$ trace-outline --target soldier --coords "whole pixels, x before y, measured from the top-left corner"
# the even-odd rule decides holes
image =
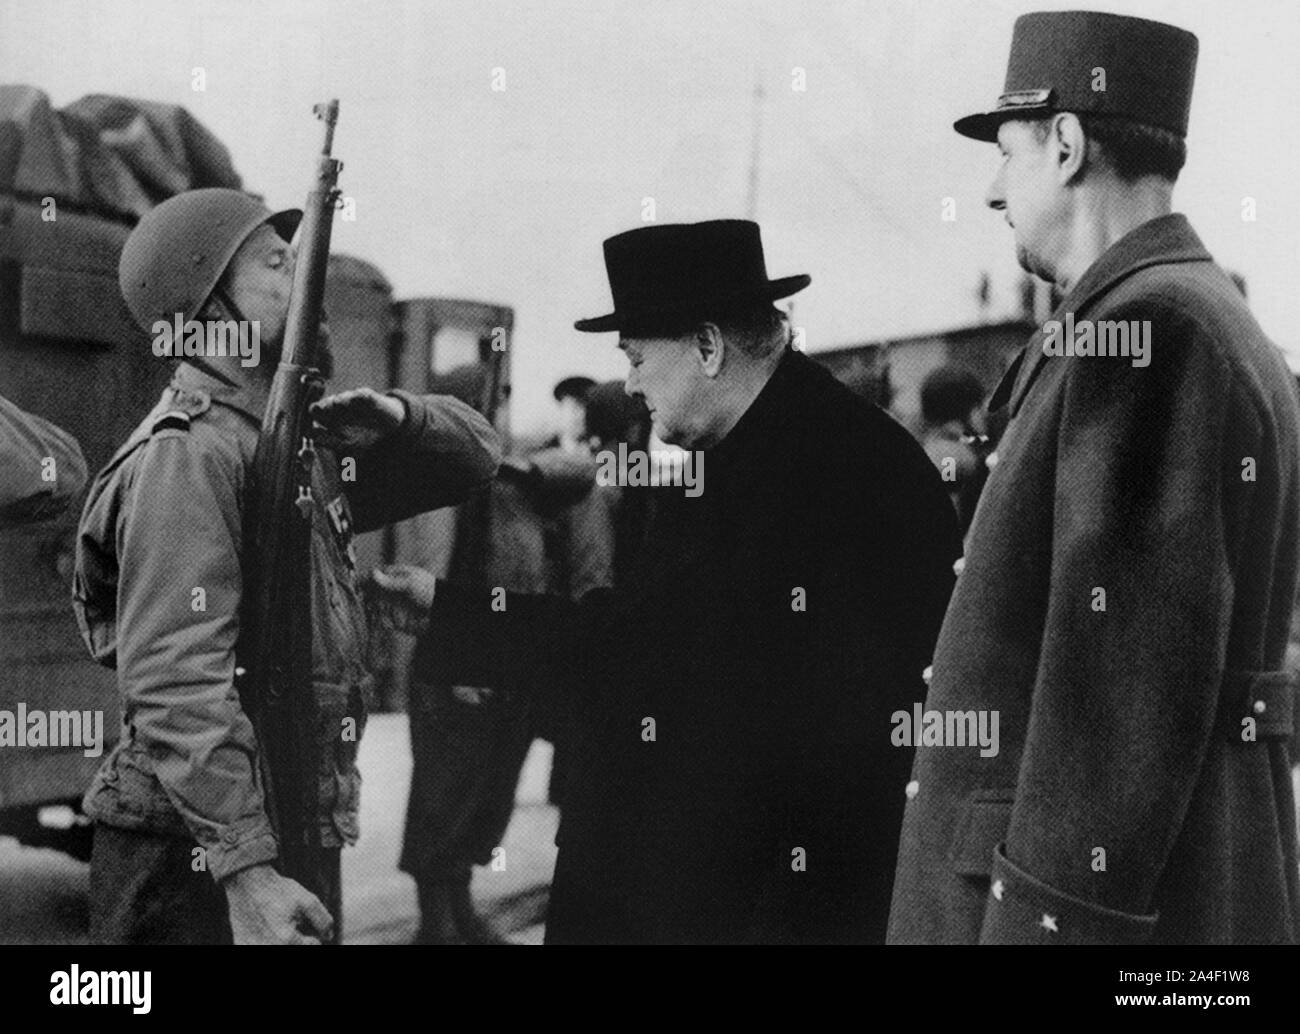
[[[986,199],[1011,225],[1021,266],[1058,286],[1064,298],[995,391],[989,409],[1006,408],[1011,418],[970,532],[966,559],[937,643],[927,710],[940,716],[975,714],[1000,719],[999,750],[917,748],[890,919],[890,942],[1169,943],[1292,942],[1300,935],[1294,814],[1286,760],[1292,698],[1283,660],[1297,577],[1296,531],[1300,507],[1297,407],[1285,364],[1182,214],[1172,214],[1172,190],[1183,161],[1198,40],[1187,31],[1147,20],[1086,12],[1025,14],[1015,24],[1005,91],[994,111],[960,119],[957,132],[998,145],[1003,160]],[[1120,348],[1119,325],[1146,343]]]
[[[294,210],[274,213],[238,190],[206,189],[180,194],[147,213],[128,239],[119,262],[122,294],[141,328],[190,319],[258,321],[262,361],[249,366],[242,355],[187,357],[160,401],[98,476],[88,497],[79,531],[74,597],[83,635],[95,659],[115,668],[124,704],[122,738],[86,793],[85,808],[96,824],[91,869],[91,934],[94,941],[122,943],[235,942],[314,943],[337,938],[340,918],[339,848],[357,839],[356,736],[345,735],[349,718],[359,736],[370,679],[364,665],[365,620],[352,552],[351,535],[462,499],[493,477],[500,456],[496,434],[478,414],[454,399],[358,389],[323,399],[313,408],[318,449],[313,475],[312,583],[313,675],[322,750],[318,800],[326,903],[274,870],[278,846],[264,807],[255,736],[235,689],[245,502],[259,428],[285,327],[295,262],[290,241],[301,214]]]

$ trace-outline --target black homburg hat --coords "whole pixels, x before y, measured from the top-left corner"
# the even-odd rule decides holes
[[[1000,123],[1009,119],[1035,119],[1063,111],[1102,116],[1119,116],[1186,136],[1198,47],[1197,36],[1180,28],[1145,19],[1086,11],[1029,13],[1015,21],[1004,91],[993,111],[968,116],[953,123],[957,132],[977,140],[995,141]]]
[[[575,328],[588,332],[619,331],[651,333],[685,321],[715,317],[753,303],[780,299],[800,291],[811,282],[807,274],[768,280],[758,224],[743,220],[716,220],[690,224],[666,224],[634,229],[605,240],[604,255],[615,311],[607,315],[576,321]]]

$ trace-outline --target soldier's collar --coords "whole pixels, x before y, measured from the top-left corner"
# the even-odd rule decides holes
[[[242,381],[237,382],[189,363],[181,363],[173,378],[172,384],[185,390],[202,391],[210,395],[213,401],[237,410],[249,418],[256,426],[260,427],[269,396],[269,386],[264,386],[260,382]]]

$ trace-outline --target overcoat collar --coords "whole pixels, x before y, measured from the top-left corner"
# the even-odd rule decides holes
[[[774,445],[780,443],[785,424],[798,407],[795,397],[801,364],[809,361],[793,349],[787,349],[766,383],[752,402],[726,436],[708,451],[708,459],[716,466],[730,466],[762,453],[771,451]]]
[[[645,602],[667,591],[679,593],[691,568],[719,560],[718,541],[733,542],[737,523],[751,529],[765,521],[780,520],[781,493],[787,489],[796,451],[790,433],[804,402],[802,395],[813,361],[789,348],[755,399],[724,438],[704,452],[704,492],[697,498],[687,498],[679,487],[639,488],[630,491],[655,491],[658,495],[655,517],[626,599],[633,615],[644,614]]]
[[[1077,320],[1094,301],[1130,275],[1151,265],[1213,260],[1184,215],[1173,213],[1144,222],[1116,242],[1092,264],[1052,314],[1050,320],[1061,321],[1067,312],[1074,312]],[[988,406],[990,412],[1009,405],[1009,416],[1015,416],[1046,358],[1042,350],[1044,330],[1040,327],[1008,370],[991,397]]]

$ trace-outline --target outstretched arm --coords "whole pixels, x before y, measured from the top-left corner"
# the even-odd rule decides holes
[[[494,478],[501,459],[500,438],[485,419],[469,406],[449,396],[417,396],[400,390],[384,394],[362,387],[327,397],[311,407],[316,440],[339,454],[343,483],[357,532],[366,532],[430,510],[462,502],[473,490]]]

